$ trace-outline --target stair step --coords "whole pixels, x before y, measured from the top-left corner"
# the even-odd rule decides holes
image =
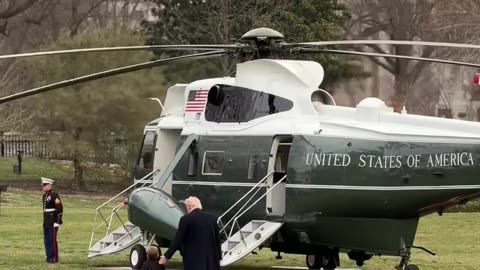
[[[138,243],[141,239],[141,233],[138,227],[129,222],[123,224],[114,230],[104,238],[99,240],[89,248],[88,258],[91,258],[104,255],[113,254],[120,252]]]
[[[116,241],[123,237],[124,236],[128,234],[129,233],[113,233],[113,240]]]
[[[241,243],[242,242],[234,241],[229,241],[228,244],[228,249],[230,250],[237,246],[237,245]]]
[[[254,220],[245,225],[222,244],[222,251],[225,253],[221,262],[221,266],[227,266],[237,261],[243,257],[249,254],[256,248],[263,244],[266,240],[279,230],[283,223],[277,222]]]
[[[125,227],[129,230],[127,231],[131,231],[137,228],[138,227],[132,224],[126,224]]]
[[[255,230],[259,228],[260,227],[266,223],[262,221],[253,221],[251,222],[253,229],[254,230]]]
[[[254,232],[248,231],[240,231],[241,234],[243,238],[246,238],[252,234]]]

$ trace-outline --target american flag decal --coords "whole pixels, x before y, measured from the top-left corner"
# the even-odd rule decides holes
[[[208,94],[208,90],[191,90],[189,93],[187,101],[185,110],[187,111],[185,112],[199,112],[199,113],[203,112],[207,101]]]

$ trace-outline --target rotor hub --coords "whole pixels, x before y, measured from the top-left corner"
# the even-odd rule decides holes
[[[264,40],[271,39],[273,40],[284,39],[284,36],[279,32],[275,30],[270,28],[262,27],[263,28],[259,28],[253,29],[244,34],[241,38],[243,40]]]
[[[274,46],[278,43],[283,42],[284,38],[283,34],[273,29],[269,28],[261,27],[263,28],[257,28],[249,31],[242,36],[241,39],[254,46],[255,50],[251,52],[247,52],[245,56],[247,60],[255,59],[268,58],[278,58],[278,53],[282,51],[279,46]]]

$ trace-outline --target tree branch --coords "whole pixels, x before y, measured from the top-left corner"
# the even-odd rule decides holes
[[[88,18],[93,11],[103,3],[107,0],[100,0],[94,4],[83,14],[78,18],[72,18],[73,21],[71,27],[70,31],[70,35],[73,36],[77,33],[80,26],[84,21],[84,20]]]
[[[10,6],[5,10],[4,11],[0,11],[0,19],[7,19],[15,16],[25,11],[35,4],[35,3],[39,1],[40,0],[29,0],[27,1],[21,5],[20,5],[15,8],[10,8]]]

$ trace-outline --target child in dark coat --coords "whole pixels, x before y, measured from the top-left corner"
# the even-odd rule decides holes
[[[166,270],[165,265],[160,265],[159,262],[159,258],[160,256],[158,247],[154,246],[150,246],[147,250],[147,260],[143,263],[142,268],[142,270]]]

